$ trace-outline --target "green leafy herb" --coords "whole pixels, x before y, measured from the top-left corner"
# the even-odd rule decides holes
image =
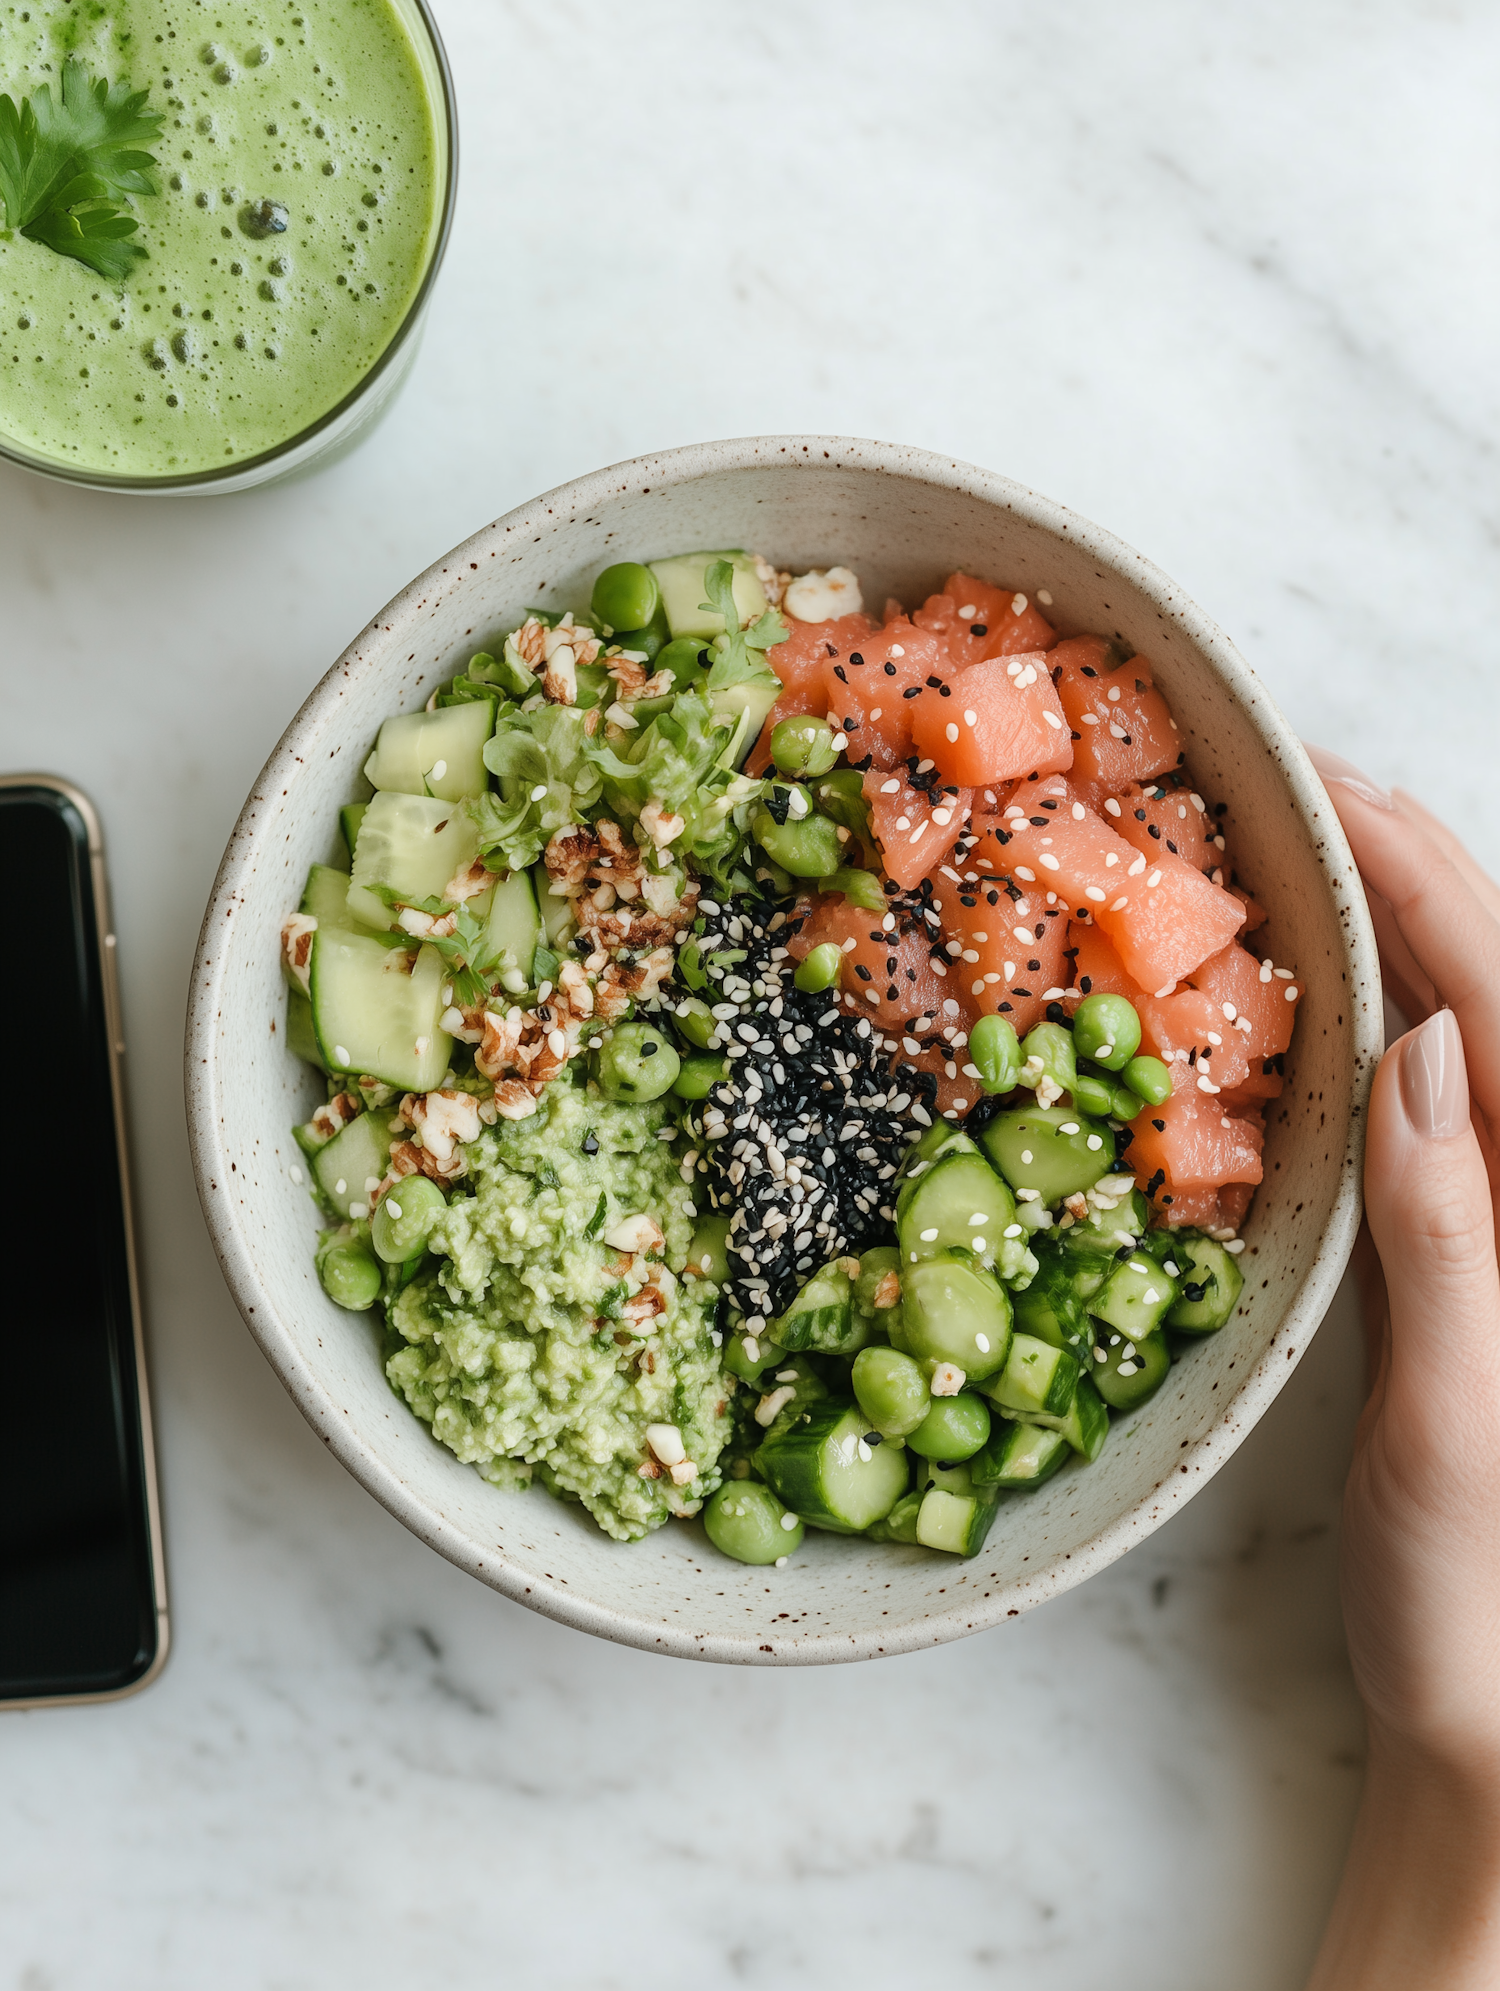
[[[765,650],[788,639],[789,630],[776,611],[768,608],[748,630],[741,630],[738,608],[733,595],[734,568],[729,560],[715,561],[705,572],[705,589],[711,599],[699,605],[702,610],[722,616],[726,636],[713,650],[714,659],[707,676],[707,688],[713,692],[751,680],[775,678],[765,659]]]
[[[120,282],[146,251],[129,239],[140,226],[123,202],[131,195],[157,193],[154,156],[136,148],[157,140],[164,117],[145,111],[147,92],[131,92],[127,84],[92,78],[86,63],[70,57],[64,65],[56,104],[48,85],[41,85],[19,106],[9,95],[0,95],[0,194],[10,226],[29,239],[79,261],[110,282]]]
[[[871,871],[852,868],[840,868],[818,882],[819,892],[840,891],[847,900],[861,910],[882,914],[888,910],[888,901],[880,878]]]
[[[588,1238],[594,1238],[602,1229],[608,1213],[608,1192],[601,1191],[593,1214],[584,1229],[583,1235]]]
[[[599,801],[603,779],[590,751],[585,713],[575,707],[546,705],[536,711],[516,711],[484,746],[485,765],[500,779],[502,794],[471,797],[466,805],[478,831],[481,852],[492,869],[522,869],[535,862],[555,831],[585,819],[583,812]]]

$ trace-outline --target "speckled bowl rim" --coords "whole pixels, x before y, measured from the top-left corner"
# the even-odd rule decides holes
[[[918,448],[846,437],[770,436],[711,441],[628,460],[562,484],[488,524],[402,590],[359,635],[304,702],[260,775],[231,835],[206,911],[192,978],[185,1046],[186,1102],[191,1155],[206,1223],[230,1292],[267,1359],[312,1427],[355,1478],[421,1540],[505,1596],[579,1630],[662,1654],[732,1663],[803,1664],[843,1662],[922,1649],[1004,1622],[1087,1580],[1155,1531],[1228,1460],[1283,1387],[1332,1301],[1353,1248],[1360,1219],[1365,1103],[1383,1042],[1375,936],[1352,855],[1316,771],[1291,727],[1224,633],[1165,574],[1114,535],[1027,487],[988,470]],[[304,762],[303,748],[346,676],[364,662],[367,643],[410,647],[446,577],[506,544],[523,544],[565,516],[589,517],[628,490],[658,491],[720,472],[770,466],[870,470],[968,495],[1074,544],[1136,589],[1208,659],[1275,760],[1312,843],[1342,931],[1350,997],[1347,1049],[1354,1068],[1353,1105],[1329,1219],[1311,1266],[1263,1354],[1206,1434],[1185,1444],[1170,1470],[1145,1497],[1083,1544],[978,1599],[959,1598],[949,1611],[858,1635],[830,1631],[766,1648],[761,1637],[703,1634],[591,1601],[565,1586],[507,1566],[502,1551],[473,1542],[434,1511],[349,1426],[267,1303],[232,1205],[207,1193],[206,1184],[225,1170],[215,1024],[225,952],[208,938],[249,884],[260,853],[262,799],[291,785]]]

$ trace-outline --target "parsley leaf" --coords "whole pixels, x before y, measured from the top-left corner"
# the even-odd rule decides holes
[[[71,57],[65,62],[56,103],[48,85],[41,85],[19,105],[9,95],[0,95],[0,192],[9,225],[29,239],[79,261],[109,281],[120,282],[146,251],[129,239],[140,226],[122,203],[129,195],[157,193],[154,156],[138,147],[156,141],[164,117],[145,111],[147,92],[131,92],[127,83],[92,78],[86,63]]]
[[[705,589],[711,599],[699,605],[702,610],[721,615],[726,633],[721,647],[715,644],[713,661],[706,680],[709,691],[724,689],[749,680],[774,678],[765,658],[765,650],[786,640],[789,632],[777,611],[768,608],[748,630],[741,630],[738,608],[733,597],[733,565],[728,559],[714,562],[705,572]]]

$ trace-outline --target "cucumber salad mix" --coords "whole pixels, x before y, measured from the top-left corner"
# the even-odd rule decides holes
[[[508,1491],[539,1481],[623,1542],[700,1513],[714,1545],[745,1564],[783,1564],[812,1528],[973,1556],[1003,1498],[1098,1458],[1114,1414],[1143,1405],[1196,1340],[1231,1323],[1242,1287],[1239,1229],[1260,1174],[1265,1109],[1279,1095],[1301,985],[1254,942],[1266,916],[1234,872],[1222,807],[1198,793],[1148,661],[1109,637],[1061,634],[1035,598],[956,572],[916,610],[866,608],[856,575],[838,566],[795,576],[744,552],[698,552],[599,572],[587,607],[528,613],[418,709],[386,720],[364,769],[371,795],[341,811],[342,862],[315,866],[282,932],[289,1045],[327,1080],[291,1167],[322,1212],[316,1270],[334,1303],[372,1316],[389,1384],[457,1457]]]

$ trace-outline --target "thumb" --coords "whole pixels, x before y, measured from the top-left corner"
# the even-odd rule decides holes
[[[1470,1097],[1463,1041],[1453,1012],[1441,1008],[1392,1047],[1383,1058],[1372,1095],[1365,1174],[1368,1221],[1385,1270],[1391,1318],[1391,1382],[1414,1382],[1440,1421],[1455,1413],[1487,1379],[1492,1402],[1500,1384],[1500,1282],[1497,1278],[1493,1205],[1481,1148],[1470,1124]]]

